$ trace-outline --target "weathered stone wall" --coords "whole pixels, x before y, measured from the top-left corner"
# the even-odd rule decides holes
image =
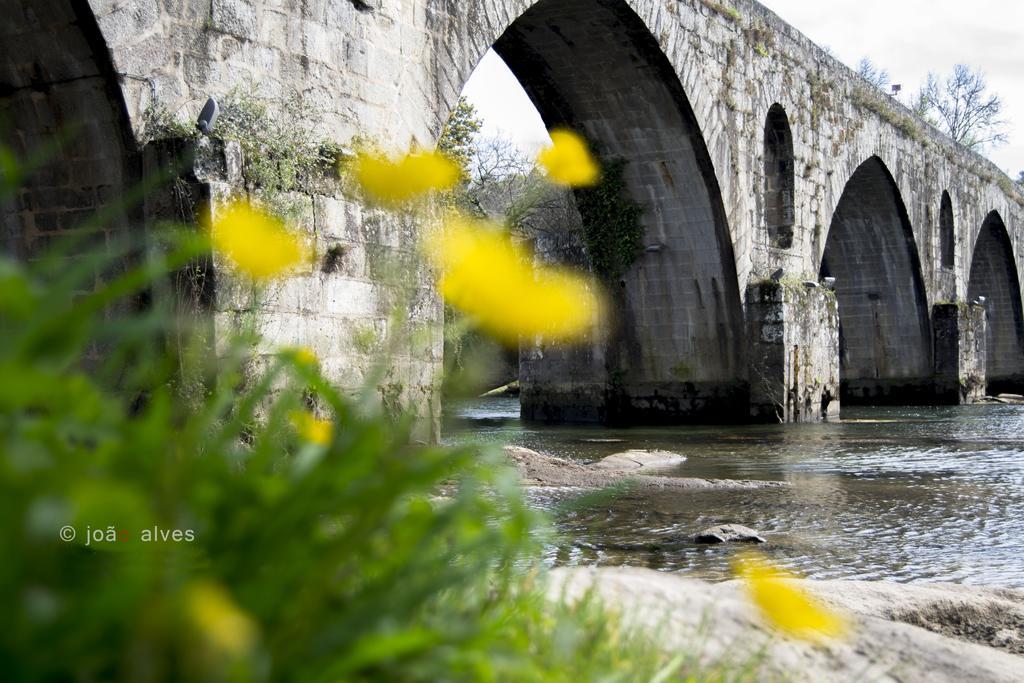
[[[811,281],[804,283],[767,281],[750,285],[746,293],[748,337],[750,341],[750,417],[756,421],[813,422],[838,417],[840,405],[839,330],[839,312],[834,292]]]
[[[437,387],[442,356],[441,302],[418,255],[419,227],[412,217],[368,208],[341,195],[295,193],[276,198],[303,217],[295,225],[312,251],[312,259],[296,272],[258,288],[245,279],[233,275],[229,265],[217,258],[193,267],[201,269],[178,283],[178,295],[194,313],[207,320],[213,344],[223,350],[223,343],[242,330],[256,330],[263,339],[252,360],[258,368],[282,348],[304,346],[315,351],[323,372],[344,388],[375,387],[381,407],[396,414],[405,410],[415,418],[414,438],[433,442],[439,438],[440,400]],[[204,226],[215,220],[226,204],[243,192],[244,157],[237,142],[222,143],[204,137],[196,141],[162,141],[145,147],[144,175],[148,180],[180,165],[183,159],[191,160],[176,182],[147,193],[144,211],[149,222],[171,219]]]
[[[961,304],[937,304],[933,312],[935,363],[935,396],[948,403],[968,403],[976,401],[984,396],[986,383],[986,311],[982,305]]]
[[[650,246],[623,280],[630,335],[620,349],[623,380],[642,410],[715,404],[729,405],[749,387],[741,292],[781,268],[788,279],[818,278],[832,237],[863,258],[846,276],[835,275],[844,340],[869,339],[841,371],[856,381],[873,369],[882,388],[927,372],[934,337],[925,326],[934,304],[968,299],[973,261],[987,216],[996,215],[1005,231],[998,279],[975,277],[976,287],[1008,294],[986,297],[990,324],[989,375],[1004,377],[1003,390],[1021,382],[1013,336],[1021,329],[1019,272],[1024,265],[1024,199],[991,163],[957,147],[752,0],[721,3],[702,0],[305,0],[75,0],[71,15],[63,2],[2,0],[6,16],[1,97],[24,151],[29,142],[48,139],[67,117],[51,122],[53,112],[76,113],[100,126],[79,151],[63,149],[53,178],[36,180],[15,211],[4,211],[5,243],[32,238],[52,207],[74,212],[78,189],[101,202],[124,187],[124,177],[93,175],[85,167],[103,161],[101,174],[130,167],[132,139],[119,142],[118,129],[142,133],[145,110],[156,101],[190,121],[208,95],[253,87],[270,99],[295,94],[324,116],[324,135],[344,144],[358,133],[398,146],[431,144],[474,67],[487,49],[495,45],[525,85],[548,122],[580,125],[606,154],[626,158],[628,193],[645,207],[646,244]],[[779,180],[765,177],[765,123],[774,104],[786,114],[792,145],[792,239],[780,240],[769,229],[765,188]],[[891,179],[887,191],[871,190],[877,214],[835,218],[850,181],[867,160]],[[310,317],[329,304],[338,320],[373,320],[363,301],[375,287],[372,275],[343,293],[308,298]],[[876,318],[859,314],[869,293],[856,279],[858,273],[888,275],[879,341],[863,326]],[[943,260],[941,206],[947,191],[954,243]],[[875,222],[900,227],[914,248],[901,253],[894,226],[879,233]],[[288,304],[273,314],[291,315],[306,304]],[[40,191],[51,186],[63,189],[59,200]],[[99,30],[91,32],[86,25],[89,8]],[[894,257],[903,264],[897,272],[885,269]],[[340,365],[350,350],[334,347]],[[897,297],[898,290],[916,292],[910,300]],[[294,341],[321,333],[307,328]],[[892,351],[891,367],[877,362]]]

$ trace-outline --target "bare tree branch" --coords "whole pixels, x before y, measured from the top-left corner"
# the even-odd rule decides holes
[[[876,66],[868,57],[862,57],[858,64],[857,71],[860,76],[876,87],[882,90],[887,90],[890,84],[890,76],[887,70]]]
[[[983,72],[958,63],[948,78],[941,80],[931,73],[915,99],[913,107],[917,113],[932,120],[956,142],[969,149],[976,151],[1006,143],[1008,139],[1006,128],[1007,122],[1001,118],[1003,103],[997,94],[987,94],[987,85]]]

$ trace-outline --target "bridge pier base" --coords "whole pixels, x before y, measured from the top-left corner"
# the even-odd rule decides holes
[[[753,421],[778,422],[816,422],[839,416],[839,319],[835,293],[825,287],[767,281],[749,285],[746,294],[746,315],[749,344],[750,416]]]
[[[935,304],[932,317],[934,336],[935,391],[936,403],[961,404],[973,402],[985,396],[986,382],[986,317],[984,306],[963,303]]]

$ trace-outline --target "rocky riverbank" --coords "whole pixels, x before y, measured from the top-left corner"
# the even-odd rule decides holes
[[[726,671],[747,670],[753,675],[743,680],[838,682],[851,680],[953,683],[1018,683],[1024,679],[1024,591],[945,584],[916,585],[859,581],[800,581],[807,590],[849,617],[853,628],[845,639],[816,644],[784,638],[770,630],[737,581],[715,583],[639,568],[561,568],[553,571],[551,599],[575,601],[592,592],[607,608],[622,614],[627,623],[648,633],[669,651],[694,656],[704,668],[724,667]]]
[[[601,488],[629,482],[634,487],[652,489],[745,489],[783,487],[788,486],[787,482],[771,481],[693,478],[669,476],[657,473],[678,467],[685,461],[685,457],[666,451],[652,451],[632,450],[614,454],[597,462],[588,464],[544,454],[518,446],[505,446],[506,455],[519,471],[524,484],[528,486],[550,486],[592,488]]]

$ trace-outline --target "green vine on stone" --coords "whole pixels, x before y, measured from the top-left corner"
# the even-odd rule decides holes
[[[582,220],[584,238],[590,262],[595,274],[607,283],[615,283],[621,278],[638,257],[642,249],[644,231],[640,221],[642,206],[628,198],[623,177],[626,161],[620,157],[605,163],[601,182],[594,187],[577,190],[575,198]]]

